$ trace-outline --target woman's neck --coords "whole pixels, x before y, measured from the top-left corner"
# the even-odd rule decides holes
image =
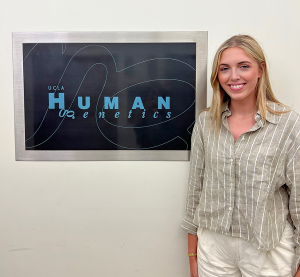
[[[229,109],[230,109],[232,116],[233,114],[235,115],[244,117],[245,116],[253,115],[257,112],[256,101],[237,101],[231,100],[229,105]]]

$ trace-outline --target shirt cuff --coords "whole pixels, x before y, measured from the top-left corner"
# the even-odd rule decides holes
[[[185,218],[186,219],[183,219],[181,226],[184,230],[185,231],[193,235],[197,235],[197,232],[198,226],[197,226],[192,222],[191,222]]]

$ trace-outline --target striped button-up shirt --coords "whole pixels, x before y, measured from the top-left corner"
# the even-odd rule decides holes
[[[292,274],[296,272],[300,263],[300,115],[286,107],[273,103],[267,103],[271,108],[278,111],[288,110],[289,112],[278,115],[268,112],[265,123],[258,110],[255,116],[256,124],[248,131],[243,134],[235,141],[233,136],[229,129],[227,118],[231,113],[227,104],[223,106],[221,126],[218,134],[211,125],[211,119],[208,111],[201,112],[195,123],[192,138],[192,146],[190,162],[186,215],[181,226],[189,233],[196,235],[199,227],[212,230],[249,241],[256,247],[267,251],[276,247],[280,240],[287,220],[295,226],[296,255],[292,267]]]

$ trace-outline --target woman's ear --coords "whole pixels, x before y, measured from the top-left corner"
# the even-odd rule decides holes
[[[262,75],[264,70],[265,70],[266,66],[265,62],[261,62],[261,64],[259,73],[259,77],[260,79]]]

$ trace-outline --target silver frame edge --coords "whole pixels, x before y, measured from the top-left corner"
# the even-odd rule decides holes
[[[195,116],[197,117],[202,109],[206,108],[207,96],[207,80],[206,76],[207,72],[207,31],[168,31],[164,32],[32,32],[20,32],[12,33],[13,45],[13,79],[14,101],[15,139],[15,160],[20,161],[120,161],[189,161],[190,151],[180,150],[81,150],[59,151],[37,150],[25,150],[25,129],[24,104],[23,61],[22,44],[25,43],[121,43],[159,43],[192,42],[196,42],[196,103]]]

